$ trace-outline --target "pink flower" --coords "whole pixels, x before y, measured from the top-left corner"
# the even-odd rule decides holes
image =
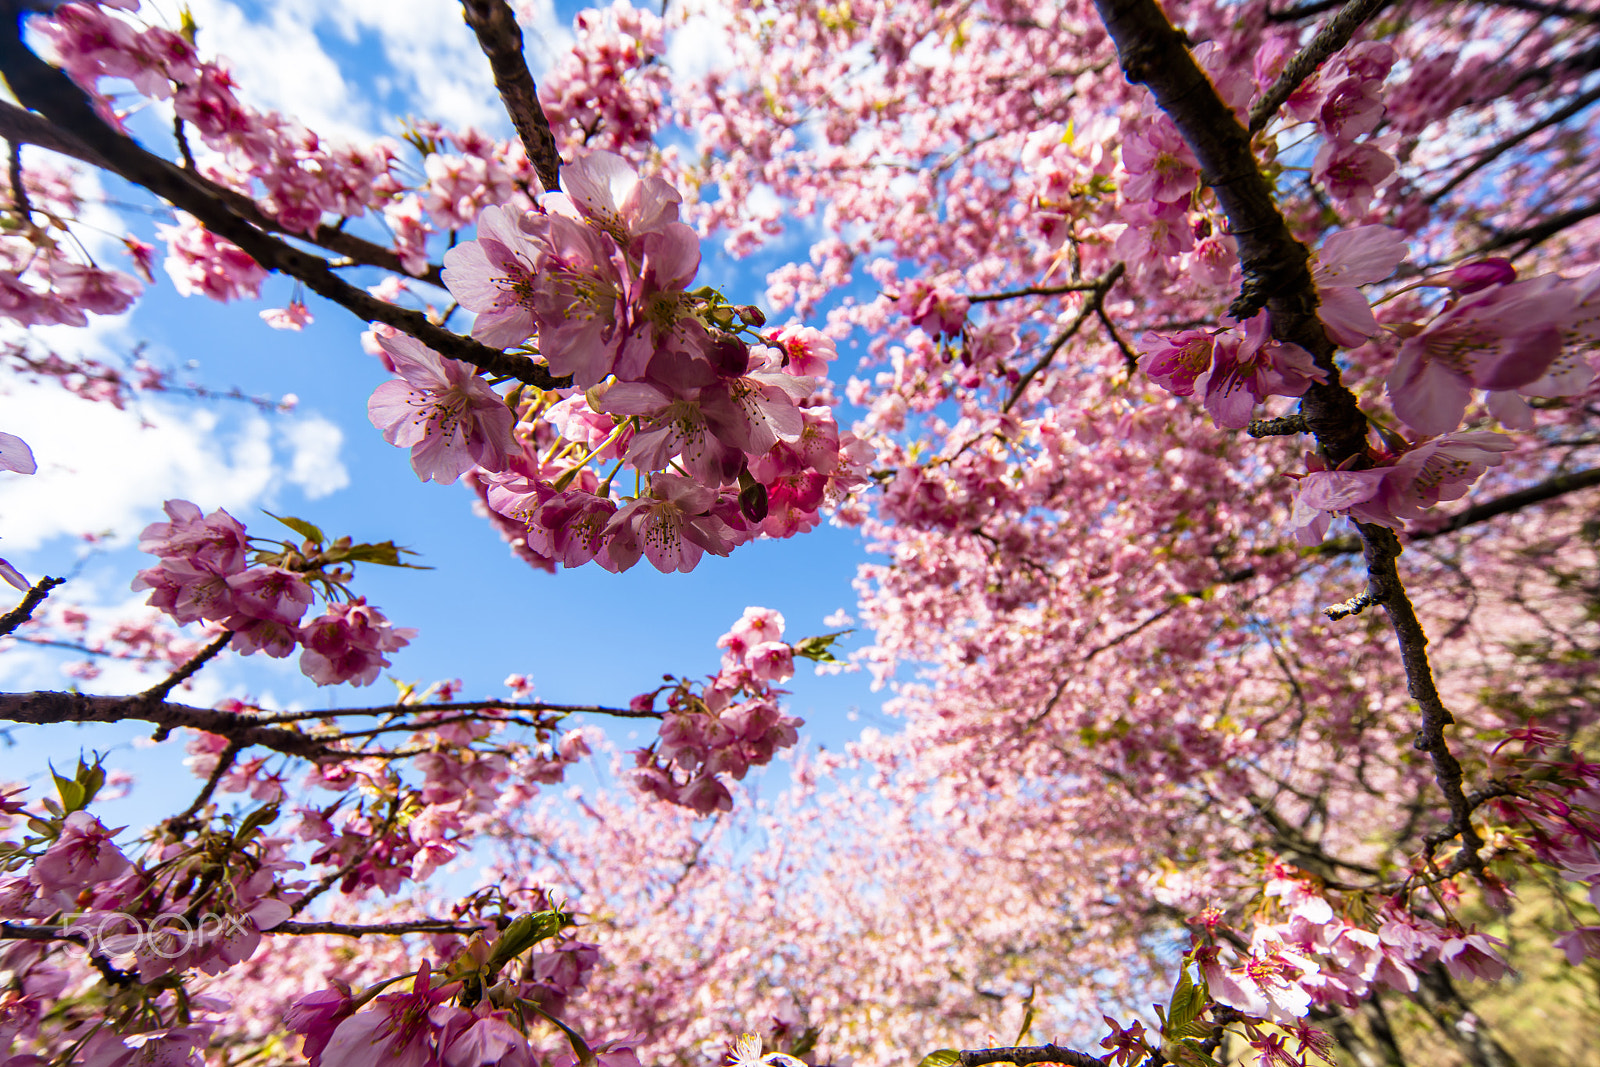
[[[341,1022],[352,1014],[352,998],[348,988],[318,990],[292,1003],[283,1015],[284,1028],[304,1036],[302,1053],[312,1067],[319,1067],[321,1054]]]
[[[1137,363],[1148,377],[1175,395],[1188,396],[1193,394],[1196,380],[1211,369],[1214,350],[1214,336],[1209,330],[1190,330],[1171,335],[1147,334],[1140,342],[1141,355]]]
[[[1193,153],[1173,123],[1164,116],[1140,123],[1128,133],[1122,144],[1122,162],[1128,176],[1122,190],[1129,200],[1177,203],[1189,197],[1199,181],[1199,167]]]
[[[131,864],[112,840],[116,831],[107,829],[99,820],[83,811],[76,811],[66,815],[58,838],[35,862],[29,873],[29,879],[46,891],[66,890],[75,894],[80,890],[114,878],[130,869]]]
[[[1551,275],[1481,291],[1456,303],[1402,345],[1386,383],[1396,414],[1414,429],[1427,434],[1444,434],[1460,424],[1474,387],[1496,391],[1521,389],[1542,379],[1562,351],[1562,329],[1575,306],[1576,293]]]
[[[477,239],[456,246],[444,254],[442,281],[462,307],[476,314],[471,335],[489,346],[505,348],[529,338],[535,332],[534,295],[538,282],[534,262],[536,250],[510,210],[493,206],[484,208],[477,219]]]
[[[364,596],[351,601],[330,605],[326,613],[301,628],[300,639],[304,647],[300,663],[302,671],[321,686],[348,682],[365,686],[375,680],[381,668],[391,665],[382,653],[395,651],[407,645],[416,632],[413,628],[393,628],[379,611],[366,605]]]
[[[540,352],[555,375],[572,375],[579,388],[591,388],[613,370],[632,325],[630,315],[632,295],[637,282],[625,255],[608,235],[585,223],[560,214],[530,215],[525,225],[537,253],[538,286],[533,294],[533,314],[538,327]]]
[[[8,433],[0,432],[0,469],[27,475],[35,474],[37,468],[37,464],[29,446],[20,438]]]
[[[139,546],[142,551],[163,557],[168,561],[183,560],[221,575],[231,575],[244,569],[247,540],[244,526],[221,508],[203,517],[198,506],[188,501],[175,499],[165,502],[164,509],[171,522],[150,524],[140,535]]]
[[[1510,970],[1509,966],[1498,953],[1497,946],[1503,947],[1503,943],[1489,935],[1473,932],[1447,938],[1439,948],[1440,958],[1452,976],[1458,979],[1470,979],[1497,980]]]
[[[1378,186],[1394,172],[1396,165],[1392,157],[1370,144],[1334,141],[1326,143],[1313,163],[1313,177],[1324,186],[1330,196],[1341,203],[1350,214],[1365,214]]]
[[[282,309],[267,309],[260,312],[260,317],[272,328],[282,330],[299,331],[312,322],[313,317],[304,303],[295,299]]]
[[[568,207],[609,234],[624,248],[629,248],[635,240],[648,233],[657,232],[678,221],[681,196],[669,183],[657,177],[641,178],[621,156],[605,151],[591,151],[583,154],[574,163],[561,167],[562,194],[542,198],[541,203],[558,212]]]
[[[835,342],[817,329],[805,326],[792,325],[783,327],[769,335],[768,342],[784,354],[783,370],[787,373],[798,376],[826,376],[829,363],[838,357]]]
[[[1379,328],[1368,303],[1357,287],[1381,281],[1389,277],[1407,255],[1407,245],[1400,231],[1384,226],[1364,226],[1334,233],[1326,238],[1313,260],[1312,273],[1320,301],[1318,313],[1331,339],[1342,347],[1356,347],[1378,332]]]
[[[789,679],[794,673],[791,646],[780,641],[772,641],[759,644],[750,649],[746,656],[746,660],[754,677],[760,680],[781,683]]]
[[[1577,967],[1586,959],[1600,959],[1600,926],[1581,926],[1565,932],[1554,941],[1555,946],[1562,949],[1565,953],[1571,966]]]
[[[430,972],[426,961],[415,978],[411,993],[381,994],[369,1008],[345,1019],[337,1026],[320,1055],[319,1063],[324,1067],[431,1067],[438,1061],[434,1044],[436,1026],[431,1017],[433,1007],[453,994],[453,986],[430,989]]]
[[[514,418],[503,400],[468,364],[442,357],[406,334],[379,330],[377,340],[392,360],[400,380],[383,383],[372,395],[368,405],[369,418],[391,444],[412,448],[412,466],[422,481],[451,482],[476,465],[495,472],[506,467],[511,452],[519,450],[512,436]]]
[[[315,596],[309,584],[295,572],[273,567],[256,567],[228,578],[231,602],[236,612],[223,622],[235,634],[231,646],[242,655],[262,651],[275,658],[284,658],[293,651],[298,642],[300,621]]]
[[[657,569],[665,573],[680,571],[686,573],[697,565],[705,551],[725,557],[734,545],[733,532],[715,510],[720,497],[716,492],[677,475],[658,473],[652,477],[650,495],[633,500],[616,513],[605,529],[611,540],[611,558],[622,570],[632,566],[642,552]]]
[[[1282,344],[1270,339],[1270,314],[1263,310],[1246,323],[1244,339],[1236,341],[1231,331],[1218,336],[1212,367],[1206,376],[1204,405],[1219,425],[1230,429],[1242,429],[1249,424],[1255,405],[1270,395],[1298,397],[1304,394],[1312,382],[1324,380],[1327,372],[1316,366],[1310,353],[1294,344]]]

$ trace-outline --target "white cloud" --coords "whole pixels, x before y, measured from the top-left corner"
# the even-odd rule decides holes
[[[337,425],[319,416],[291,421],[280,426],[278,437],[293,450],[286,477],[288,483],[299,487],[310,500],[320,499],[348,486],[350,482],[348,472],[338,458],[344,435]]]
[[[188,0],[199,28],[198,44],[203,55],[226,56],[244,101],[261,108],[271,109],[298,120],[324,136],[348,140],[365,140],[377,132],[378,120],[369,101],[363,100],[322,46],[315,33],[316,7],[299,1],[264,6],[265,18],[252,18],[230,0]],[[153,5],[173,16],[171,0]]]
[[[28,441],[40,466],[34,476],[0,475],[0,533],[9,554],[31,550],[54,538],[109,530],[128,537],[159,516],[162,501],[175,497],[191,499],[208,511],[220,506],[238,514],[267,502],[285,485],[299,486],[309,497],[323,496],[349,483],[337,451],[343,436],[337,427],[317,415],[300,416],[279,430],[291,453],[284,465],[273,445],[273,423],[255,412],[224,421],[220,412],[144,401],[149,423],[137,412],[85,401],[60,391],[30,390],[27,404],[8,403],[4,428]]]

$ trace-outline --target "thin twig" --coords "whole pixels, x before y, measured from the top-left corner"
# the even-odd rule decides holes
[[[18,606],[0,616],[0,637],[9,634],[31,618],[33,613],[53,589],[65,583],[66,578],[54,578],[46,576],[29,589]]]
[[[1249,132],[1253,134],[1262,130],[1305,79],[1311,75],[1325,60],[1345,46],[1358,29],[1391,0],[1350,0],[1315,36],[1309,44],[1288,63],[1283,72],[1250,112]]]
[[[1090,315],[1100,311],[1107,294],[1125,272],[1125,264],[1119,261],[1084,290],[1089,293],[1074,319],[1051,343],[1044,355],[1021,376],[1002,408],[1002,412],[1009,412],[1018,401],[1034,379],[1049,366],[1062,347],[1077,333]]]
[[[165,679],[140,694],[136,699],[150,703],[162,703],[173,690],[193,676],[201,667],[219,654],[231,640],[234,634],[230,631],[226,631],[218,635],[199,652]],[[165,740],[164,735],[157,740]]]
[[[966,299],[971,303],[995,302],[1031,296],[1046,296],[1063,294],[1073,292],[1083,292],[1094,291],[1100,284],[1099,280],[1089,282],[1073,283],[1056,286],[1035,286],[1003,291],[970,295]]]
[[[1446,184],[1426,198],[1426,203],[1431,206],[1446,196],[1473,175],[1528,138],[1579,113],[1600,99],[1600,87],[1595,87],[1573,99],[1566,105],[1484,151],[1470,164],[1454,174]]]
[[[359,924],[349,924],[330,922],[308,922],[286,921],[264,932],[270,935],[280,934],[297,935],[330,934],[354,937],[370,935],[391,935],[413,933],[448,933],[471,934],[487,928],[492,924],[459,924],[441,920],[414,920],[389,923]]]

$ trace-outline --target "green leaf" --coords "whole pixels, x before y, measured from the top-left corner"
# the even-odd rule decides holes
[[[86,765],[80,756],[79,766],[76,779],[84,790],[84,805],[91,803],[105,783],[107,776],[102,764],[101,757],[97,756],[95,763]]]
[[[1036,986],[1030,986],[1030,991],[1023,1003],[1024,1012],[1017,1038],[1013,1043],[1014,1048],[1022,1046],[1030,1031],[1033,1023],[1035,1014],[1034,1007],[1034,1000],[1036,992]]]
[[[919,1063],[917,1067],[953,1067],[961,1062],[958,1050],[948,1049],[940,1049],[926,1055]]]
[[[247,814],[233,834],[235,845],[243,845],[256,830],[273,822],[279,814],[279,809],[275,804],[252,810]]]
[[[854,632],[853,628],[833,633],[804,638],[792,646],[794,655],[820,662],[839,662],[830,651],[830,647],[840,638]]]
[[[812,1027],[805,1030],[789,1049],[789,1054],[797,1058],[802,1058],[814,1051],[821,1033],[821,1027]]]
[[[402,562],[399,557],[403,554],[417,555],[410,550],[398,547],[391,541],[373,544],[365,543],[352,545],[345,549],[325,553],[325,557],[331,561],[363,562],[386,566],[414,569],[434,569],[429,567]]]
[[[279,516],[263,509],[265,513],[304,538],[315,543],[320,546],[327,541],[326,535],[320,528],[304,520],[293,517]]]
[[[523,915],[512,921],[495,942],[486,966],[491,972],[497,970],[529,948],[540,942],[557,936],[571,921],[567,915],[558,911],[545,911]]]
[[[1205,992],[1193,983],[1189,975],[1188,964],[1184,962],[1167,1013],[1167,1020],[1163,1033],[1170,1037],[1180,1036],[1205,1007]]]

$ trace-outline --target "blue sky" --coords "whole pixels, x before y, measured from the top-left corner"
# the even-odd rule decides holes
[[[717,667],[716,638],[751,604],[783,612],[791,639],[826,631],[823,616],[855,606],[851,580],[866,554],[858,532],[826,526],[788,540],[747,545],[725,560],[708,556],[691,575],[661,575],[644,563],[620,577],[591,566],[547,576],[515,560],[489,525],[474,515],[466,488],[418,483],[405,452],[387,445],[365,417],[367,396],[387,375],[357,342],[364,323],[311,295],[315,324],[301,334],[272,331],[256,314],[291,299],[293,281],[272,277],[259,303],[228,305],[179,296],[160,274],[132,316],[85,331],[54,330],[48,341],[62,350],[124,356],[142,342],[150,359],[210,388],[300,398],[294,413],[263,413],[249,404],[150,397],[128,412],[0,379],[0,428],[31,441],[41,468],[35,477],[0,474],[0,551],[29,575],[75,573],[57,599],[120,611],[139,603],[126,584],[148,560],[131,543],[168,496],[191,498],[205,510],[224,505],[256,535],[276,536],[280,529],[260,509],[307,518],[332,534],[405,545],[430,572],[363,568],[354,586],[396,623],[422,631],[410,647],[394,655],[393,676],[409,682],[461,678],[466,695],[500,695],[509,672],[531,675],[540,698],[560,702],[622,702],[657,685],[663,672],[701,676]],[[467,33],[451,0],[358,0],[342,19],[299,0],[271,7],[209,0],[195,4],[203,44],[233,58],[246,100],[294,114],[311,125],[395,133],[390,115],[420,112],[508,131],[483,119],[488,82]],[[16,728],[0,777],[39,779],[45,758],[68,764],[82,748],[116,749],[108,765],[133,770],[142,781],[118,818],[143,822],[192,792],[191,781],[171,777],[181,741],[149,749],[127,745],[141,730],[113,728]],[[193,703],[249,693],[278,706],[361,706],[393,696],[386,679],[367,689],[315,687],[289,662],[232,658],[204,672]],[[836,748],[868,725],[889,728],[864,673],[818,677],[804,663],[791,687],[790,711],[807,719],[802,742]],[[0,658],[0,682],[9,690],[65,687],[61,664],[74,656],[17,646]],[[758,301],[773,255],[759,263],[731,261],[712,240],[700,276],[738,301]],[[151,241],[156,219],[137,209],[138,194],[107,178],[105,190],[120,220],[97,220],[114,235],[127,228]],[[85,690],[126,693],[154,682],[114,665]],[[622,746],[649,740],[635,723],[610,730]],[[84,552],[82,532],[112,533],[111,547]],[[575,7],[564,7],[544,33],[557,42]],[[855,359],[847,351],[835,369],[841,384]],[[110,240],[96,254],[119,261]],[[858,633],[843,648],[867,643]]]

